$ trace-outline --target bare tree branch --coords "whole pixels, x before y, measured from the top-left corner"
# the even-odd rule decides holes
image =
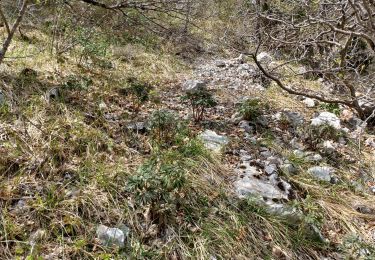
[[[23,18],[25,14],[28,4],[28,0],[24,0],[23,2],[17,18],[15,22],[12,27],[8,33],[7,37],[4,42],[3,45],[2,49],[0,51],[0,64],[3,62],[5,55],[12,41],[13,37]]]

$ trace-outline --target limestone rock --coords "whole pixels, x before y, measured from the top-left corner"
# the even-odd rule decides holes
[[[257,58],[257,59],[262,65],[266,65],[267,66],[271,63],[273,59],[271,55],[266,52],[262,52],[258,54],[256,58]]]
[[[280,166],[280,170],[285,174],[290,175],[296,174],[298,170],[297,169],[293,164],[289,163],[285,163]]]
[[[221,60],[217,60],[216,62],[215,60],[215,65],[220,68],[226,67],[226,65],[225,61]]]
[[[302,101],[306,106],[306,107],[311,108],[315,107],[315,105],[316,105],[314,100],[310,98],[307,98]]]
[[[332,177],[332,172],[333,174],[334,170],[332,167],[324,166],[317,166],[309,168],[307,172],[314,177],[321,180],[328,182],[330,182]]]
[[[102,245],[110,247],[113,246],[117,246],[121,248],[125,247],[125,236],[124,231],[118,228],[111,228],[104,225],[99,225],[96,231],[97,238],[99,239]]]
[[[311,120],[311,125],[314,126],[328,125],[331,126],[336,129],[339,130],[341,129],[341,125],[340,120],[335,114],[328,112],[321,112],[319,115]]]
[[[198,91],[206,87],[207,86],[206,82],[199,80],[188,80],[183,83],[182,87],[185,92],[193,92]]]
[[[215,132],[211,130],[205,130],[205,131],[201,133],[198,137],[202,140],[206,147],[207,148],[215,152],[219,153],[224,147],[224,146],[228,144],[229,142],[228,138],[225,136],[219,135]]]
[[[56,99],[60,98],[61,94],[60,89],[57,87],[55,87],[51,89],[46,93],[46,98],[49,102],[53,100],[57,100]]]

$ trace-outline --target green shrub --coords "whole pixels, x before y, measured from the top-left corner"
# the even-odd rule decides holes
[[[347,236],[340,247],[341,251],[345,254],[347,258],[344,259],[375,259],[375,249],[374,245],[367,243],[362,239],[355,234],[354,234]]]
[[[176,140],[176,136],[180,127],[176,114],[166,109],[161,109],[163,110],[158,110],[153,113],[150,118],[149,123],[151,134],[152,139],[157,141],[158,144],[168,145],[172,145]]]
[[[127,87],[121,90],[121,93],[127,96],[131,96],[133,100],[133,104],[137,111],[139,110],[142,104],[148,101],[152,98],[152,94],[153,86],[145,82],[139,80],[135,78],[129,78],[127,81]]]
[[[266,106],[258,99],[247,99],[240,104],[238,111],[244,120],[251,121],[255,121],[262,113],[262,108]]]
[[[92,86],[93,82],[93,81],[91,78],[83,76],[82,77],[74,75],[69,75],[66,80],[64,85],[64,89],[65,88],[69,90],[86,90]]]
[[[209,108],[216,106],[217,104],[216,100],[213,97],[211,92],[205,88],[202,88],[196,91],[188,92],[182,97],[183,102],[184,101],[188,101],[191,106],[194,120],[197,122],[199,122],[203,120],[205,111],[208,107]]]
[[[5,119],[8,115],[10,115],[11,110],[9,105],[5,103],[6,104],[0,104],[0,117],[1,119]]]
[[[135,175],[130,177],[127,183],[127,190],[134,198],[135,202],[138,207],[149,207],[152,218],[157,223],[162,226],[173,221],[177,211],[182,204],[183,204],[180,196],[182,190],[186,184],[185,170],[177,163],[163,161],[163,158],[155,157],[145,163],[140,167]]]
[[[336,115],[340,115],[341,111],[339,105],[340,104],[331,104],[323,103],[319,106],[322,110],[327,111],[333,113]]]
[[[347,138],[347,134],[343,131],[335,128],[327,124],[324,124],[319,126],[315,126],[309,125],[300,129],[300,131],[304,131],[303,132],[299,134],[304,137],[305,144],[307,144],[310,148],[314,150],[318,148],[319,144],[323,143],[325,141],[331,140],[337,142],[342,138]]]
[[[79,48],[79,65],[84,60],[91,59],[99,57],[106,57],[110,43],[102,33],[96,30],[89,28],[78,27],[74,30],[74,34],[72,36]]]
[[[311,125],[307,127],[306,131],[309,140],[314,141],[318,143],[322,141],[329,140],[331,140],[338,141],[340,137],[344,137],[345,136],[345,132],[339,130],[327,124],[322,124],[324,125],[317,126],[313,126]]]

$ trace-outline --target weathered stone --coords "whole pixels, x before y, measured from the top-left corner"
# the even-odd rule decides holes
[[[205,88],[207,85],[207,83],[203,81],[199,80],[188,80],[183,83],[182,87],[185,92],[193,92],[198,91]]]
[[[323,157],[319,154],[315,153],[317,154],[312,153],[314,154],[310,154],[305,157],[305,160],[311,162],[319,162],[323,160]]]
[[[272,153],[267,149],[263,150],[260,150],[260,155],[264,158],[268,158],[272,156]]]
[[[332,172],[333,174],[334,170],[332,167],[324,166],[317,166],[309,168],[307,172],[311,175],[318,179],[325,181],[330,182],[332,177]]]
[[[55,87],[49,90],[48,91],[46,95],[48,101],[56,100],[56,99],[60,98],[61,94],[59,88],[57,87]]]
[[[117,228],[111,228],[104,225],[99,225],[96,231],[97,238],[99,239],[102,245],[110,247],[115,246],[122,248],[125,246],[125,235],[123,231],[121,229]]]
[[[288,120],[286,121],[290,123],[289,124],[295,127],[299,126],[299,125],[303,124],[304,120],[304,118],[300,113],[291,111],[281,111],[283,112],[279,112],[273,116],[277,121]]]
[[[245,176],[241,179],[237,180],[234,184],[237,193],[240,198],[243,198],[249,195],[254,195],[263,197],[271,199],[282,200],[287,200],[288,198],[287,194],[282,191],[277,187],[265,181],[260,180],[256,178],[252,178],[248,176]]]
[[[99,103],[99,109],[102,110],[106,110],[108,107],[104,101],[103,101]]]
[[[144,122],[136,122],[134,123],[130,123],[127,127],[127,129],[131,130],[138,133],[145,133],[147,130],[147,124]]]
[[[32,246],[34,246],[38,243],[39,243],[46,238],[47,231],[46,233],[46,231],[42,229],[39,229],[37,230],[33,233],[30,235],[29,242]]]
[[[219,135],[215,132],[211,130],[206,130],[203,132],[198,136],[203,142],[206,147],[207,148],[215,152],[221,152],[225,145],[227,145],[229,142],[228,138],[225,136]]]
[[[358,205],[355,207],[356,211],[358,211],[360,213],[365,214],[369,214],[374,215],[375,213],[375,209],[367,207],[366,205]]]
[[[269,124],[269,120],[267,116],[263,115],[259,116],[256,119],[256,123],[262,126],[267,127]]]
[[[271,214],[280,216],[290,224],[295,225],[299,223],[303,220],[303,215],[300,211],[295,208],[281,204],[268,201],[266,203],[268,211]]]
[[[292,164],[290,163],[286,163],[280,166],[280,170],[285,174],[290,175],[296,174],[298,172],[297,168]]]
[[[291,147],[302,151],[305,150],[305,146],[298,138],[294,137],[289,143],[291,146]]]
[[[13,206],[12,211],[15,214],[24,214],[28,211],[29,207],[27,204],[27,201],[26,201],[22,199],[21,199]]]
[[[245,120],[243,120],[239,123],[239,127],[243,129],[244,131],[248,133],[252,133],[254,131],[254,127],[252,126],[250,126],[250,122]]]
[[[358,101],[360,106],[364,111],[366,115],[370,116],[373,112],[375,109],[375,103],[373,99],[366,98],[364,99],[359,99]]]
[[[267,161],[268,163],[266,164],[270,164],[279,165],[282,163],[282,159],[278,157],[274,156],[272,156],[268,158]]]
[[[329,140],[325,140],[327,141],[324,141],[322,146],[324,151],[327,153],[333,153],[335,152],[337,148],[334,142]]]
[[[222,60],[217,60],[216,62],[215,60],[215,65],[220,68],[226,67],[226,63]]]
[[[265,168],[265,170],[266,174],[271,175],[272,175],[272,174],[277,172],[277,166],[274,164],[269,164],[271,165],[267,165]]]
[[[321,112],[319,115],[311,120],[311,125],[314,126],[318,126],[327,125],[331,126],[336,129],[339,130],[341,129],[340,119],[334,114],[329,112]]]
[[[250,76],[254,76],[256,73],[256,68],[252,65],[245,63],[243,64],[242,64],[237,68],[237,72],[241,75],[243,76],[245,75]]]
[[[366,139],[364,143],[367,147],[369,147],[375,149],[375,137],[370,137]]]
[[[306,106],[306,107],[311,108],[315,107],[315,105],[316,105],[314,100],[310,98],[307,98],[302,101]]]
[[[296,158],[304,158],[305,157],[305,153],[303,151],[296,149],[298,150],[294,150],[293,153]]]
[[[235,61],[241,64],[245,62],[246,58],[244,54],[240,54],[239,57],[236,58]]]
[[[267,66],[272,62],[273,58],[269,54],[265,52],[262,52],[258,54],[256,58],[257,58],[258,61],[262,64]]]
[[[347,143],[347,142],[344,137],[341,136],[340,138],[339,136],[338,143],[342,145],[346,145]]]

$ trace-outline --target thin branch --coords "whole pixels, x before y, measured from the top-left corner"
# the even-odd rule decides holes
[[[285,86],[280,79],[273,75],[268,72],[261,64],[257,59],[257,55],[259,51],[260,45],[258,45],[258,46],[255,53],[251,54],[250,54],[256,64],[263,74],[268,78],[272,80],[282,89],[291,94],[299,96],[302,96],[315,99],[320,101],[326,103],[342,104],[350,107],[354,107],[352,101],[336,100],[327,99],[323,97],[317,95],[306,93],[291,89]]]
[[[7,33],[9,36],[11,32],[9,24],[2,10],[1,5],[0,7],[0,16],[4,23],[6,28]]]
[[[22,20],[25,14],[28,4],[28,0],[24,0],[18,16],[7,37],[3,44],[3,46],[1,50],[0,51],[0,64],[1,64],[10,45],[14,35]]]

